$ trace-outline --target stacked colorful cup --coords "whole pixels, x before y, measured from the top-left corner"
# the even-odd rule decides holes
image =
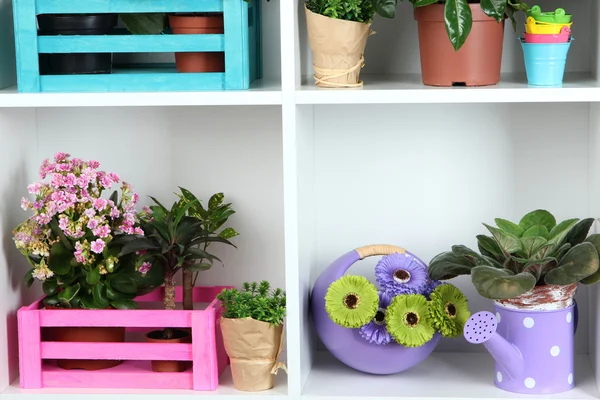
[[[566,14],[564,9],[560,8],[553,12],[542,12],[539,6],[534,6],[528,12],[524,37],[519,39],[523,50],[528,83],[533,86],[548,86],[553,87],[562,85],[568,52],[572,41],[571,32],[571,14]]]

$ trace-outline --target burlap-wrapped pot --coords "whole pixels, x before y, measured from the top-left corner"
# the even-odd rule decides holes
[[[221,318],[220,324],[224,342],[224,346],[230,360],[233,382],[236,389],[244,391],[259,391],[271,389],[274,385],[274,378],[280,368],[285,369],[285,365],[277,360],[283,345],[283,325],[272,326],[268,323],[248,318],[241,319]]]
[[[335,19],[311,12],[305,7],[308,31],[308,37],[313,56],[313,63],[315,83],[318,87],[345,88],[362,87],[362,82],[359,78],[360,71],[364,64],[364,53],[368,37],[371,33],[371,23],[364,23]]]

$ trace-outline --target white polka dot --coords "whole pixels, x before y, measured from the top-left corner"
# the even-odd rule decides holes
[[[571,323],[572,319],[572,313],[570,312],[568,312],[566,316],[566,319],[567,323]]]
[[[496,377],[498,382],[502,382],[503,377],[501,372],[499,371],[498,370]]]
[[[496,315],[497,322],[500,323],[501,321],[501,314],[500,316],[499,312],[497,312]]]
[[[553,346],[550,350],[550,354],[554,357],[556,357],[560,354],[560,350],[559,346]]]
[[[528,317],[523,320],[524,327],[525,326],[527,328],[532,328],[534,325],[534,320],[532,318]]]
[[[524,382],[525,386],[530,389],[534,388],[536,383],[534,379],[532,378],[526,378]]]
[[[572,384],[573,382],[573,375],[571,372],[568,376],[568,384]]]

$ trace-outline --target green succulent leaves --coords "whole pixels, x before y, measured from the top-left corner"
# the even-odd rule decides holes
[[[478,235],[477,240],[480,255],[464,246],[453,246],[452,251],[439,254],[432,259],[429,266],[429,272],[432,279],[439,280],[450,279],[459,275],[471,275],[472,282],[482,296],[492,299],[508,299],[525,293],[535,286],[544,284],[567,285],[579,282],[586,284],[592,284],[600,281],[600,235],[586,236],[595,219],[569,219],[558,223],[553,215],[545,210],[534,210],[523,217],[518,224],[502,218],[495,219],[496,227],[484,224],[492,236]]]

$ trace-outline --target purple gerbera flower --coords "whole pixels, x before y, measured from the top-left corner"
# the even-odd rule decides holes
[[[377,282],[382,289],[392,296],[403,294],[407,294],[422,293],[426,284],[429,279],[426,267],[423,263],[408,253],[400,254],[398,252],[382,257],[375,267],[375,274]]]
[[[385,292],[379,290],[379,308],[375,316],[370,322],[359,329],[360,336],[366,340],[373,344],[382,345],[387,345],[393,340],[392,336],[387,332],[385,320],[385,316],[386,310],[394,296],[390,296]]]

